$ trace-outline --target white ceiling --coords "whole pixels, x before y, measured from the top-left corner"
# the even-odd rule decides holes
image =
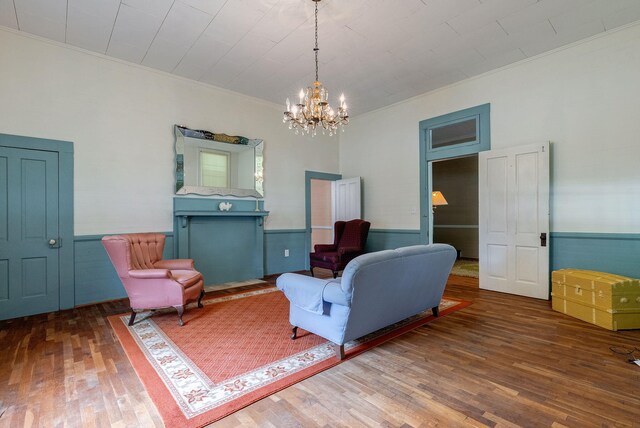
[[[352,115],[372,110],[591,36],[640,19],[640,0],[322,0],[319,11],[320,79],[330,91],[330,101],[336,105],[338,93],[344,91]],[[281,104],[314,80],[313,48],[313,2],[309,0],[0,0],[0,25],[5,26]]]

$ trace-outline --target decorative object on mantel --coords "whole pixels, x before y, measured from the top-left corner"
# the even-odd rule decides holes
[[[349,118],[346,104],[344,94],[341,95],[337,115],[328,102],[328,91],[323,86],[318,77],[318,3],[322,0],[312,0],[315,4],[315,45],[314,49],[315,59],[315,80],[312,87],[310,86],[306,88],[306,92],[301,88],[299,95],[299,103],[292,106],[288,98],[286,101],[286,110],[283,117],[283,122],[288,124],[289,129],[294,129],[297,135],[301,129],[304,134],[305,132],[315,137],[317,126],[322,129],[323,135],[327,130],[330,136],[336,134],[339,126],[343,129],[348,123]]]
[[[263,156],[264,142],[258,139],[250,139],[240,136],[232,136],[200,130],[193,130],[181,125],[174,125],[175,139],[176,163],[175,175],[176,179],[176,194],[180,195],[191,194],[196,194],[204,196],[229,196],[262,198],[264,194]]]
[[[232,205],[232,203],[228,202],[221,202],[218,207],[219,207],[220,211],[228,211],[231,209]]]

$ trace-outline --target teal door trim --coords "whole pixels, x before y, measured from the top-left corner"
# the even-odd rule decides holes
[[[429,243],[429,238],[431,211],[429,188],[431,175],[431,162],[438,160],[443,160],[473,155],[491,149],[490,130],[490,103],[473,107],[428,119],[419,122],[419,144],[420,198],[420,243]],[[443,148],[431,149],[431,129],[448,124],[454,123],[476,117],[477,129],[477,140],[472,143],[464,143]]]
[[[68,309],[74,307],[75,303],[74,248],[74,226],[73,195],[74,157],[74,148],[72,142],[45,139],[5,134],[0,134],[0,146],[10,147],[14,148],[57,152],[59,169],[58,182],[59,218],[59,233],[62,245],[59,249],[59,303],[60,309]]]
[[[311,243],[311,180],[313,179],[333,181],[343,179],[341,174],[319,172],[315,171],[305,171],[305,247],[307,251],[310,249]],[[307,271],[310,267],[309,262],[309,258],[305,256],[305,268]]]
[[[425,158],[429,161],[459,157],[475,154],[490,149],[490,105],[489,103],[461,110],[421,121],[419,124],[421,145],[423,142],[425,146]],[[433,148],[431,141],[431,130],[467,120],[475,120],[477,132],[476,140],[438,148]]]

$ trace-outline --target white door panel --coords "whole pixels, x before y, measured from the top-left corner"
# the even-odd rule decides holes
[[[517,147],[483,152],[479,154],[479,215],[480,249],[480,288],[545,299],[549,297],[549,248],[541,244],[541,234],[549,234],[549,145],[547,144]]]
[[[489,203],[486,207],[489,209],[488,222],[488,228],[487,232],[491,234],[493,239],[498,239],[503,238],[506,243],[507,231],[507,218],[508,214],[507,209],[507,160],[505,156],[488,159],[487,180]]]
[[[506,245],[492,244],[487,244],[486,258],[487,273],[490,278],[495,281],[507,280],[507,261],[508,253]]]
[[[334,200],[333,206],[334,210],[333,221],[347,221],[361,218],[361,181],[360,177],[355,177],[353,178],[338,180],[332,182],[332,189]]]

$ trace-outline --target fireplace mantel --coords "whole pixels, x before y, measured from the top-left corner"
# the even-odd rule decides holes
[[[206,285],[257,278],[262,278],[264,274],[264,218],[270,214],[263,210],[262,201],[250,200],[234,200],[222,198],[185,198],[175,197],[174,202],[174,216],[175,252],[178,258],[193,258],[196,267],[204,276]],[[221,202],[232,203],[231,209],[225,212],[219,208]]]

